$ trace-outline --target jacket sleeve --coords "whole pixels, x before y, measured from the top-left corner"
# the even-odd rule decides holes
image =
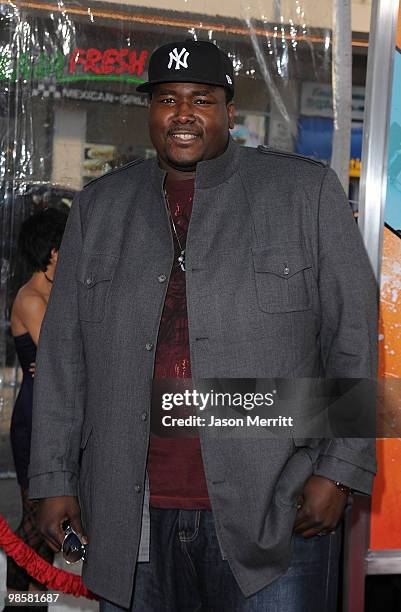
[[[319,207],[319,293],[321,308],[321,327],[320,332],[321,356],[325,378],[338,379],[348,378],[377,380],[377,347],[378,295],[377,286],[361,236],[353,217],[347,198],[335,173],[329,168],[325,174],[321,187]],[[327,440],[315,466],[315,474],[337,481],[361,493],[370,494],[376,469],[376,448],[374,439],[360,438],[335,438]]]
[[[33,412],[30,463],[28,472],[29,480],[29,497],[33,499],[54,496],[77,495],[77,485],[79,470],[79,458],[80,440],[84,409],[85,385],[85,368],[78,316],[77,293],[75,270],[82,246],[82,235],[79,194],[74,199],[61,244],[53,285],[44,319],[42,324],[37,353],[34,389]]]

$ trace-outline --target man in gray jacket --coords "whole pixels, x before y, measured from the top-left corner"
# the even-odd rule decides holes
[[[374,441],[360,438],[269,436],[198,425],[182,434],[165,433],[171,423],[163,417],[170,414],[158,400],[160,388],[174,392],[204,379],[249,379],[376,378],[376,285],[345,195],[335,174],[318,162],[265,148],[247,149],[232,142],[234,77],[231,60],[212,43],[183,41],[157,48],[149,64],[149,81],[138,88],[151,94],[149,128],[158,159],[134,162],[89,183],[74,200],[62,245],[52,293],[41,332],[37,360],[30,473],[30,497],[40,499],[40,529],[55,549],[61,548],[65,518],[87,543],[83,571],[83,582],[99,596],[103,612],[127,609],[143,612],[219,611],[319,612],[335,610],[342,515],[351,489],[369,495],[375,471]]]

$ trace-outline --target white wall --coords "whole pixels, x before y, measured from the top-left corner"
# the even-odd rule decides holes
[[[86,135],[86,111],[70,108],[63,106],[55,109],[54,125],[52,183],[59,185],[67,185],[72,188],[79,190],[82,186],[81,182],[83,154]]]
[[[248,7],[252,15],[260,19],[265,18],[267,22],[280,21],[280,12],[282,13],[284,23],[288,23],[291,18],[295,24],[306,23],[306,27],[330,27],[332,22],[332,0],[299,0],[298,4],[295,0],[235,0],[221,0],[217,3],[211,0],[129,0],[123,3],[119,0],[106,0],[120,5],[122,12],[124,8],[124,4],[134,6],[203,14],[210,16],[220,16],[241,18]],[[369,32],[371,0],[352,0],[352,31]],[[278,13],[275,7],[281,4],[281,9]]]

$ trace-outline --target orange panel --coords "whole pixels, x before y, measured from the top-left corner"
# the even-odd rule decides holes
[[[385,227],[384,231],[379,336],[379,378],[386,378],[378,408],[394,423],[401,423],[401,404],[400,385],[397,379],[401,378],[401,237]],[[371,534],[370,548],[375,549],[401,549],[401,438],[377,440],[378,474],[376,478],[372,501]]]
[[[401,439],[394,439],[378,440],[377,450],[379,469],[374,488],[372,504],[371,526],[370,549],[401,549]]]

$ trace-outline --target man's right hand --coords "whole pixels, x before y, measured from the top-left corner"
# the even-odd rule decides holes
[[[81,536],[84,544],[88,544],[88,539],[83,533],[80,508],[77,497],[73,496],[58,496],[40,499],[37,511],[37,521],[38,527],[51,549],[56,552],[60,551],[62,543],[64,539],[64,531],[61,524],[66,520],[68,520],[73,530]]]

